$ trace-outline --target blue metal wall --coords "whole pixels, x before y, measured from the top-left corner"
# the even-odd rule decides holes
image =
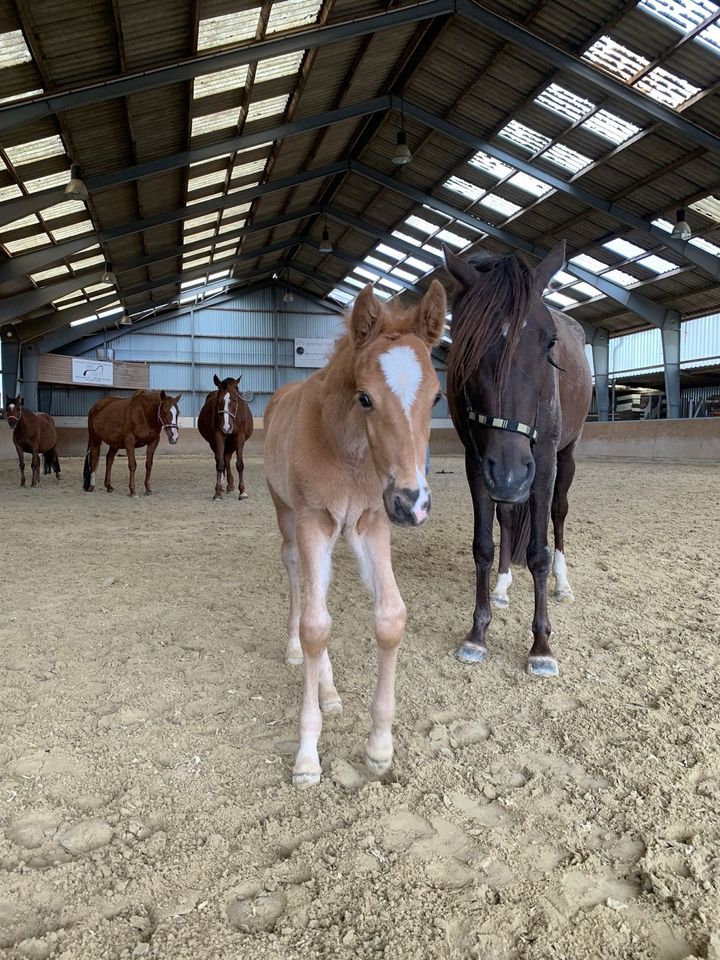
[[[277,386],[309,376],[314,370],[294,367],[294,338],[299,337],[335,338],[343,331],[343,318],[313,301],[296,296],[290,304],[283,302],[282,291],[268,288],[244,294],[220,304],[201,306],[137,330],[131,330],[111,340],[115,359],[121,361],[148,361],[150,368],[150,387],[174,393],[182,391],[181,414],[185,417],[196,417],[213,385],[214,373],[221,378],[242,375],[242,387],[256,395],[250,404],[254,417],[262,416],[267,402]],[[56,415],[82,415],[97,398],[85,390],[77,391],[54,388],[53,411]],[[95,356],[95,349],[77,354],[81,356]]]

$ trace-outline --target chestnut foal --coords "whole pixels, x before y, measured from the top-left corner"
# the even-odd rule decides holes
[[[446,300],[442,286],[435,280],[420,303],[410,310],[378,300],[369,284],[358,294],[346,330],[327,365],[304,382],[285,385],[272,397],[265,414],[265,462],[267,479],[283,539],[282,556],[290,582],[287,663],[304,663],[304,693],[300,721],[300,743],[293,770],[293,782],[298,788],[319,783],[321,770],[317,747],[323,714],[342,710],[326,648],[332,623],[326,604],[333,548],[341,532],[355,553],[363,580],[374,597],[374,627],[378,650],[378,676],[371,707],[372,728],[366,747],[367,766],[378,775],[391,768],[393,753],[392,727],[395,711],[395,675],[398,650],[406,623],[406,611],[392,571],[389,522],[406,527],[422,525],[430,512],[431,500],[424,469],[433,406],[440,398],[439,382],[430,357],[430,348],[439,341],[445,320]],[[305,602],[301,610],[301,584]]]

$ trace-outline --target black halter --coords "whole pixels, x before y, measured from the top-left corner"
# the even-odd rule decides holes
[[[535,426],[529,425],[516,420],[484,415],[473,409],[470,405],[466,398],[468,418],[476,422],[496,429],[500,429],[521,434],[527,436],[533,445],[538,439],[538,431]]]

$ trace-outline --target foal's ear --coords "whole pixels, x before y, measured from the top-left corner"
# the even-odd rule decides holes
[[[439,341],[443,331],[447,309],[447,303],[445,291],[440,282],[434,278],[429,289],[418,306],[415,333],[431,347]]]
[[[458,256],[451,250],[449,246],[443,243],[442,247],[446,268],[450,275],[464,288],[468,288],[474,285],[477,281],[477,272],[473,266]]]
[[[538,289],[540,293],[547,287],[552,277],[560,270],[564,267],[566,258],[566,241],[564,240],[554,248],[550,252],[535,270],[538,285]]]
[[[350,320],[350,330],[354,338],[356,345],[360,345],[368,340],[380,321],[380,303],[374,294],[372,284],[368,283],[357,296],[353,308]]]
[[[214,384],[219,388],[222,384],[221,380],[218,378],[217,374],[214,374],[213,379]]]

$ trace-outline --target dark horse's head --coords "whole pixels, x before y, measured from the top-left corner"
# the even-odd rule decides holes
[[[22,415],[23,409],[23,399],[19,394],[16,398],[8,394],[6,397],[6,409],[8,424],[12,431],[16,428]]]
[[[179,436],[179,410],[178,403],[182,394],[173,397],[162,390],[160,393],[160,406],[158,411],[158,415],[161,426],[165,429],[169,442],[173,445],[177,443]]]
[[[452,312],[452,343],[448,363],[448,394],[455,423],[461,425],[461,433],[468,436],[482,464],[483,475],[490,497],[497,502],[521,502],[527,499],[536,473],[533,446],[539,432],[551,429],[551,400],[553,348],[557,339],[554,319],[540,297],[552,276],[564,265],[565,241],[552,250],[535,270],[517,256],[500,257],[479,253],[464,261],[445,247],[446,267],[457,283]],[[548,395],[547,413],[541,400]]]
[[[238,389],[242,374],[237,379],[227,378],[221,381],[215,374],[213,380],[217,388],[217,415],[221,418],[220,429],[225,435],[232,435],[235,429],[236,418],[240,409],[241,397]]]

